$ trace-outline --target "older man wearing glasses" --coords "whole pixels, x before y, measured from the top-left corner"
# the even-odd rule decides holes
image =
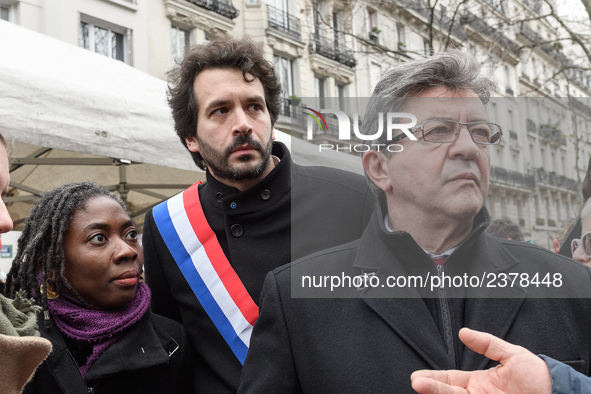
[[[410,374],[418,369],[448,369],[473,370],[491,367],[495,363],[465,347],[457,336],[461,326],[488,332],[540,354],[545,354],[588,374],[591,363],[591,270],[567,258],[529,244],[496,238],[484,232],[490,218],[484,204],[489,189],[490,145],[501,142],[501,127],[489,121],[485,107],[493,83],[481,75],[478,63],[468,55],[454,52],[402,64],[385,74],[378,83],[364,117],[363,131],[371,136],[379,127],[379,120],[385,113],[412,114],[417,120],[411,139],[408,133],[392,133],[392,141],[380,140],[380,144],[396,142],[403,147],[402,151],[370,150],[363,155],[363,163],[369,183],[379,196],[379,205],[361,239],[305,258],[271,272],[266,278],[261,297],[261,309],[243,370],[239,393],[412,393]]]

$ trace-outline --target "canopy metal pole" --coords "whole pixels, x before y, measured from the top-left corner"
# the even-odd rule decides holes
[[[127,186],[127,174],[126,172],[127,166],[126,164],[122,164],[120,165],[119,166],[119,176],[118,193],[119,193],[122,200],[127,204],[128,187]]]

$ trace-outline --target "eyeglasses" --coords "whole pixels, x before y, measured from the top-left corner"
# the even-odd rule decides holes
[[[572,240],[571,245],[571,251],[574,256],[575,249],[576,250],[581,246],[582,246],[582,250],[585,256],[589,258],[591,258],[591,231],[590,231],[583,234],[582,235],[580,239],[576,238]]]
[[[466,126],[474,142],[478,144],[487,145],[500,144],[502,133],[501,127],[495,123],[482,121],[464,123],[445,119],[433,119],[424,121],[423,123],[410,129],[411,134],[421,130],[423,141],[437,143],[451,143],[456,140],[462,127]],[[404,132],[392,138],[392,142],[399,141],[407,136]]]

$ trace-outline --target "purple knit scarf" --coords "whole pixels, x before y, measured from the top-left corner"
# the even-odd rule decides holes
[[[139,283],[134,300],[123,308],[116,310],[107,310],[89,309],[79,305],[77,301],[70,297],[62,295],[57,298],[48,300],[48,308],[57,326],[63,334],[75,340],[91,344],[92,352],[84,365],[79,367],[81,373],[84,377],[89,369],[102,353],[119,340],[123,331],[137,322],[148,310],[151,295],[148,286],[144,283]]]

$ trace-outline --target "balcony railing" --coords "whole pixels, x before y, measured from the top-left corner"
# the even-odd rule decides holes
[[[268,26],[273,29],[286,34],[301,41],[300,27],[300,23],[299,19],[294,16],[275,7],[269,5],[267,6],[268,12]]]
[[[554,172],[550,172],[542,168],[535,168],[534,172],[536,183],[540,183],[563,188],[575,191],[580,189],[578,186],[578,182],[575,180],[562,175],[559,175]]]
[[[503,15],[506,16],[506,14],[503,3],[501,1],[491,0],[485,0],[491,7]]]
[[[589,116],[591,116],[591,106],[588,105],[589,101],[584,102],[575,98],[571,96],[571,97],[568,98],[569,105],[584,113]]]
[[[532,120],[528,118],[527,120],[526,118],[526,130],[529,132],[535,133],[537,132],[537,128],[536,123]]]
[[[303,108],[299,104],[295,104],[289,99],[284,99],[281,105],[280,110],[280,117],[283,117],[284,121],[291,123],[292,127],[293,126],[305,127],[305,121],[304,117]]]
[[[230,0],[186,0],[189,2],[198,6],[214,12],[230,19],[234,19],[239,15],[239,11],[234,7]]]
[[[525,174],[518,172],[505,169],[501,167],[491,166],[490,176],[491,180],[525,188],[534,189],[535,187],[535,179],[534,175]]]
[[[520,47],[510,39],[507,38],[506,32],[498,29],[490,25],[482,18],[467,10],[460,18],[460,24],[467,24],[471,26],[479,32],[491,38],[496,43],[517,55],[520,53]]]
[[[315,34],[311,34],[309,49],[310,53],[316,53],[336,61],[349,67],[356,67],[356,60],[352,54],[352,52],[346,49],[344,43],[337,42],[329,40],[321,36]]]
[[[521,25],[520,31],[522,35],[523,35],[531,41],[533,42],[540,43],[544,42],[544,41],[540,35],[527,25],[523,22]]]
[[[566,138],[557,127],[551,125],[543,124],[540,127],[540,133],[539,131],[540,136],[561,145],[566,145]]]

